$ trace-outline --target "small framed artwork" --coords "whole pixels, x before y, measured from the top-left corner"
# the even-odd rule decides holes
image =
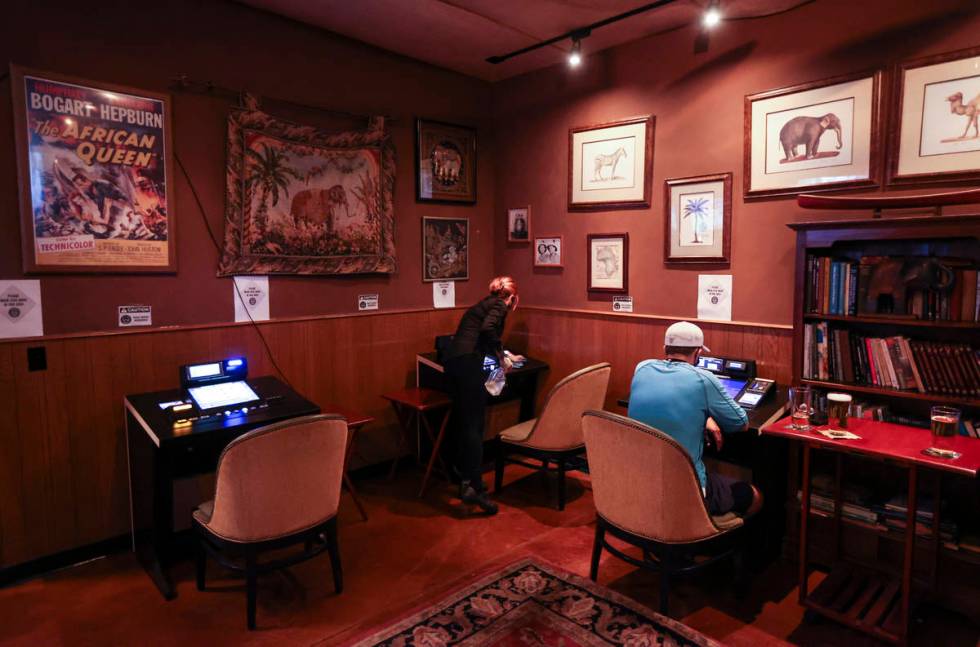
[[[477,153],[476,130],[469,127],[435,121],[420,119],[416,119],[416,197],[418,202],[437,202],[474,204],[477,199],[476,177]]]
[[[468,280],[468,262],[469,220],[465,218],[422,217],[423,281],[427,282],[455,280]]]
[[[665,183],[665,263],[675,263],[728,264],[730,259],[732,172],[685,178],[668,179]]]
[[[547,236],[534,238],[534,267],[563,267],[563,262],[562,254],[563,250],[563,238],[560,236]]]
[[[508,209],[508,234],[507,238],[508,242],[513,242],[526,243],[530,241],[530,207],[525,207]]]
[[[746,198],[786,195],[846,188],[872,187],[880,184],[881,72],[874,72],[838,77],[745,96],[744,171],[744,194]]]
[[[889,184],[919,184],[953,181],[976,181],[980,178],[980,47],[899,63],[895,91],[896,127],[892,129],[889,151],[888,180]]]
[[[614,234],[588,234],[588,290],[595,292],[620,293],[628,293],[628,233],[616,233]]]
[[[650,202],[653,164],[655,116],[643,116],[607,123],[569,129],[569,167],[568,210],[595,210],[649,208]]]

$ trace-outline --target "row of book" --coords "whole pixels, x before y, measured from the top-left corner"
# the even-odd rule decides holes
[[[827,322],[813,322],[804,324],[804,354],[803,378],[809,379],[914,391],[969,398],[980,397],[980,352],[966,344],[911,340],[903,336],[881,337],[868,337],[847,329],[830,327]]]
[[[947,289],[930,289],[910,287],[903,283],[900,275],[903,259],[877,256],[865,256],[858,263],[853,260],[811,255],[807,259],[807,276],[805,298],[805,313],[838,316],[879,315],[884,314],[902,316],[925,320],[980,321],[980,282],[977,269],[960,259],[945,259],[953,273],[953,284]],[[891,291],[884,299],[871,286],[875,281],[887,283]],[[884,266],[890,267],[895,275],[881,271]],[[902,294],[895,294],[894,290],[901,290]]]

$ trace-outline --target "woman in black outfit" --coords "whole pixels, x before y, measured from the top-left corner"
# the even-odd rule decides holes
[[[475,504],[489,514],[497,513],[497,505],[490,500],[482,482],[482,471],[485,416],[488,394],[484,385],[488,375],[484,368],[485,356],[496,357],[501,366],[509,370],[512,360],[521,361],[523,357],[504,354],[501,338],[507,314],[516,308],[518,302],[517,287],[512,277],[497,277],[490,283],[488,296],[468,309],[460,321],[445,361],[446,374],[449,378],[454,404],[454,426],[457,449],[456,467],[461,478],[460,497],[465,503]]]

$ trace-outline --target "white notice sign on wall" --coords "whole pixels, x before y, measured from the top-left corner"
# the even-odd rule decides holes
[[[235,309],[235,322],[250,321],[264,321],[270,319],[270,301],[268,276],[240,276],[234,277],[233,290],[233,297]]]
[[[455,307],[455,283],[451,281],[447,282],[436,282],[432,283],[433,289],[433,302],[435,308],[451,308]]]
[[[40,280],[30,280],[5,281],[0,280],[0,338],[31,337],[43,335]]]
[[[726,321],[732,321],[732,275],[699,275],[698,300],[697,304],[698,312],[698,319],[704,319]]]

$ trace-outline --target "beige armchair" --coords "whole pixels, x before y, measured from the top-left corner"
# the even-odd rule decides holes
[[[564,510],[566,496],[565,475],[569,459],[582,454],[584,447],[581,426],[581,416],[588,409],[599,409],[603,407],[611,371],[610,363],[601,363],[580,370],[559,381],[549,393],[539,416],[509,428],[500,433],[497,440],[495,479],[495,491],[500,491],[503,483],[504,468],[511,454],[518,454],[543,461],[540,469],[547,469],[551,461],[556,462],[558,479],[558,510]]]
[[[232,441],[221,454],[217,468],[215,497],[193,512],[193,525],[199,537],[197,568],[197,588],[204,591],[206,559],[209,554],[225,567],[246,573],[247,623],[249,630],[255,627],[257,575],[289,566],[327,551],[331,560],[335,589],[338,594],[343,588],[336,519],[339,503],[348,430],[345,419],[337,415],[316,415],[298,418],[256,429]],[[264,551],[281,549],[301,543],[303,550],[281,558],[260,563],[257,556]]]
[[[708,512],[694,464],[685,449],[667,434],[629,418],[603,411],[587,411],[582,418],[582,428],[587,452],[597,519],[590,573],[593,582],[597,579],[600,557],[603,549],[634,565],[660,572],[660,610],[667,614],[670,579],[676,575],[695,571],[728,557],[735,557],[737,570],[741,571],[741,555],[736,549],[737,530],[743,526],[743,519],[731,513],[713,518]],[[643,561],[626,555],[606,541],[606,533],[643,549]],[[709,554],[709,559],[695,562],[693,557]]]

